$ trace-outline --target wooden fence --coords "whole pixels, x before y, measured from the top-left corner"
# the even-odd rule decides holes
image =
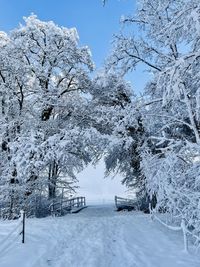
[[[138,209],[138,201],[133,199],[129,199],[116,196],[115,197],[115,205],[118,211],[126,209],[129,210],[134,210]]]
[[[85,197],[74,197],[76,198],[66,199],[60,199],[62,200],[55,202],[54,200],[52,203],[49,208],[52,216],[53,215],[56,216],[56,215],[60,216],[66,213],[75,213],[86,207],[86,201]]]

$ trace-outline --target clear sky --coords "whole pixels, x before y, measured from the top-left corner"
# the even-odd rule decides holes
[[[114,177],[108,177],[104,178],[104,168],[105,168],[103,160],[101,160],[98,165],[94,167],[90,165],[85,170],[78,174],[77,178],[79,179],[79,183],[76,185],[80,186],[79,190],[77,191],[77,195],[81,195],[86,196],[88,204],[93,203],[101,203],[99,204],[108,203],[114,203],[114,196],[117,195],[123,197],[127,197],[131,196],[132,198],[134,195],[133,189],[131,193],[130,193],[127,188],[123,185],[121,185],[122,176],[121,178],[119,174]]]
[[[23,16],[28,16],[32,13],[36,14],[39,19],[47,21],[51,20],[60,26],[71,27],[76,27],[80,37],[80,43],[89,46],[92,52],[94,64],[99,68],[102,67],[103,63],[111,48],[111,42],[113,34],[118,33],[120,29],[120,16],[133,13],[135,9],[135,0],[109,0],[105,6],[102,5],[102,0],[0,0],[0,31],[5,31],[7,32],[18,26],[20,22],[23,22]],[[125,190],[125,188],[120,185],[120,176],[113,181],[109,180],[103,182],[104,168],[102,162],[100,165],[95,169],[91,167],[87,168],[83,173],[79,175],[81,188],[80,191],[82,194],[86,193],[92,199],[96,198],[107,199],[112,199],[115,194],[122,195]],[[144,83],[144,76],[141,70],[128,76],[135,88],[140,91]]]
[[[121,14],[130,14],[134,9],[134,0],[109,0],[107,4],[103,7],[102,0],[0,0],[0,30],[7,31],[17,27],[23,16],[29,16],[33,12],[42,20],[53,20],[57,25],[68,27],[76,27],[80,37],[81,44],[88,45],[92,51],[93,59],[97,67],[101,66],[103,61],[108,54],[112,37],[113,34],[118,32],[120,27],[119,22]]]
[[[132,14],[136,8],[136,0],[109,0],[105,6],[102,5],[102,0],[0,0],[0,31],[8,31],[18,26],[20,22],[23,22],[23,16],[28,16],[32,13],[36,14],[39,19],[47,21],[52,20],[60,26],[64,26],[69,28],[73,27],[77,28],[80,38],[80,43],[83,45],[88,45],[91,50],[94,62],[97,68],[102,67],[104,61],[109,54],[111,47],[112,36],[119,32],[121,26],[119,22],[122,15]],[[140,92],[142,89],[147,78],[147,74],[143,73],[140,67],[138,71],[127,76],[127,79],[131,81],[135,91]]]

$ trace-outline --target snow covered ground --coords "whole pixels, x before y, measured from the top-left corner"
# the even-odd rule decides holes
[[[113,205],[105,206],[91,206],[77,214],[68,215],[64,217],[36,219],[27,219],[26,224],[26,244],[21,244],[19,238],[14,241],[15,232],[6,243],[2,241],[10,231],[16,227],[19,222],[15,221],[10,222],[0,221],[0,267],[69,267],[174,267],[178,266],[183,267],[200,267],[200,259],[199,255],[193,253],[187,254],[183,252],[183,243],[181,233],[171,231],[165,228],[157,222],[151,222],[149,215],[137,212],[115,212]]]

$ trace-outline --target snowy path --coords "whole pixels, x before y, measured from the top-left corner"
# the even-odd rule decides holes
[[[90,207],[77,214],[69,215],[59,218],[31,219],[27,220],[27,237],[25,245],[18,243],[7,251],[5,255],[0,255],[0,267],[13,267],[17,266],[24,267],[120,267],[174,267],[178,266],[183,267],[200,267],[200,262],[199,255],[187,255],[182,250],[183,246],[182,237],[180,233],[169,231],[157,223],[150,220],[149,215],[133,212],[123,212],[117,213],[112,206],[97,207]],[[0,222],[0,240],[2,237],[2,229],[8,227],[5,222]]]

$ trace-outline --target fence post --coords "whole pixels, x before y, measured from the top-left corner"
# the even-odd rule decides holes
[[[115,204],[117,208],[117,196],[115,196]]]
[[[22,233],[22,243],[25,243],[25,212],[23,209],[21,212],[20,210],[21,215],[22,225],[22,230],[21,235]]]
[[[184,246],[184,251],[187,252],[188,252],[188,244],[187,235],[186,226],[185,219],[182,219],[181,224],[182,232],[183,232]]]
[[[51,210],[51,214],[53,215],[54,214],[55,216],[54,208],[55,210],[54,203],[54,198],[52,203]]]
[[[60,205],[60,215],[62,215],[62,210],[63,200],[61,198]]]

